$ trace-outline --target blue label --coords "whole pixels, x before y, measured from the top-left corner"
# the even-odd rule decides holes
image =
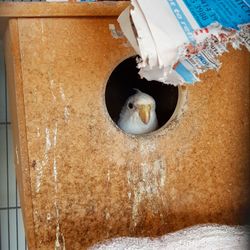
[[[195,40],[193,36],[193,31],[194,31],[192,27],[187,18],[180,7],[176,0],[167,0],[171,8],[171,9],[178,21],[186,36],[190,42],[195,42]]]
[[[197,22],[201,27],[205,27],[216,21],[220,23],[223,27],[238,29],[237,25],[248,23],[250,22],[250,0],[183,0]]]
[[[197,81],[197,78],[193,75],[195,74],[191,73],[188,69],[186,69],[184,65],[180,63],[178,63],[177,67],[175,69],[176,72],[183,78],[186,83],[193,83]]]

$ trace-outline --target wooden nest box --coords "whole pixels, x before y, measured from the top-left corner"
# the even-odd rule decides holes
[[[180,87],[178,91],[176,107],[170,120],[160,130],[146,136],[130,136],[120,130],[110,116],[106,104],[105,96],[106,86],[112,73],[121,62],[135,54],[125,39],[112,36],[110,30],[114,24],[118,31],[117,17],[128,4],[124,2],[104,3],[85,4],[65,3],[0,4],[0,19],[7,23],[4,38],[5,44],[7,76],[9,89],[16,155],[16,171],[23,211],[26,234],[30,249],[64,249],[84,249],[99,241],[117,236],[156,236],[192,225],[203,223],[244,224],[249,207],[250,125],[250,111],[249,56],[245,48],[240,51],[231,50],[222,57],[222,67],[219,72],[211,71],[201,76],[202,82],[192,86]],[[130,71],[125,68],[121,80],[126,89],[125,77],[131,85]],[[146,83],[153,88],[158,84]],[[111,89],[116,86],[114,77]],[[115,102],[113,108],[118,109]]]

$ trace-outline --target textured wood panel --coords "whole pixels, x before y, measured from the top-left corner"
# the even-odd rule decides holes
[[[8,2],[0,3],[0,17],[51,17],[55,16],[56,17],[67,17],[71,16],[75,17],[80,16],[118,16],[124,8],[125,8],[130,4],[123,1],[108,1],[104,2],[95,3],[97,2],[89,3],[58,3],[48,2],[14,2],[16,3]]]
[[[15,90],[23,96],[25,111],[25,128],[19,127],[20,132],[26,133],[27,144],[18,146],[27,148],[29,172],[25,171],[30,181],[23,185],[30,185],[32,200],[32,209],[37,249],[54,249],[57,242],[69,249],[83,249],[98,241],[112,237],[125,235],[138,236],[147,235],[154,236],[199,223],[213,223],[240,224],[245,222],[245,215],[249,206],[250,127],[249,56],[246,50],[238,51],[232,50],[222,58],[223,65],[220,72],[209,72],[203,75],[201,83],[182,89],[187,92],[188,99],[183,107],[183,114],[169,125],[160,131],[144,137],[134,137],[126,135],[116,127],[108,116],[104,103],[104,92],[107,79],[112,70],[120,61],[133,53],[131,49],[126,47],[123,39],[113,39],[108,29],[108,24],[116,22],[115,18],[31,18],[18,20],[19,33],[20,57],[22,72],[22,89]],[[20,169],[26,168],[25,162],[21,162]]]
[[[15,152],[15,164],[16,174],[18,181],[20,202],[21,202],[23,218],[25,222],[24,224],[26,233],[26,238],[29,243],[29,249],[36,249],[33,213],[32,197],[31,193],[29,159],[27,144],[26,130],[25,109],[24,105],[22,73],[22,66],[20,62],[20,52],[17,19],[12,19],[9,24],[5,37],[5,59],[6,63],[8,88],[10,104],[10,109],[14,142],[14,147],[13,152]]]

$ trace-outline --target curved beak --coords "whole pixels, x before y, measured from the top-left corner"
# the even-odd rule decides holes
[[[151,105],[139,105],[138,107],[138,111],[140,118],[144,124],[148,124],[148,123],[150,119],[150,117]]]

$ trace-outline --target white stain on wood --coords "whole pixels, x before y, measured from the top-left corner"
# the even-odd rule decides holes
[[[59,215],[59,210],[56,202],[55,201],[56,217],[56,231],[55,248],[53,249],[58,250],[66,250],[65,243],[65,239],[63,234],[60,230]]]
[[[57,124],[56,122],[55,127],[53,130],[54,135],[53,140],[53,149],[54,147],[53,154],[53,173],[55,185],[55,192],[56,194],[58,190],[57,177],[57,163],[56,152],[57,136]]]
[[[44,150],[41,159],[37,159],[34,165],[35,175],[35,191],[36,193],[40,192],[43,183],[43,179],[45,168],[51,167],[51,169],[54,187],[54,196],[53,205],[55,209],[55,223],[56,229],[54,246],[55,250],[65,250],[65,238],[60,228],[60,214],[58,192],[59,192],[58,183],[59,182],[58,175],[58,164],[59,166],[57,149],[58,139],[58,124],[60,124],[60,119],[62,119],[62,115],[65,122],[68,122],[69,118],[69,112],[68,108],[69,104],[67,100],[61,83],[57,84],[55,80],[49,80],[49,86],[51,93],[52,103],[53,107],[58,112],[55,116],[56,122],[51,126],[45,128],[43,132],[38,128],[36,132],[37,138],[43,137],[41,138],[44,139]],[[51,213],[47,213],[46,217],[47,221],[51,221],[52,219]]]
[[[54,201],[56,224],[55,248],[55,250],[65,250],[65,239],[63,234],[60,230],[60,222],[59,224],[60,218],[58,204],[58,196],[57,198],[58,190],[58,176],[57,155],[56,150],[58,138],[58,126],[57,122],[56,122],[53,129],[45,128],[45,147],[44,151],[43,160],[38,160],[37,159],[35,168],[36,174],[36,183],[35,190],[37,193],[40,191],[44,169],[47,165],[49,165],[50,160],[49,157],[51,157],[52,164],[53,168],[54,190],[55,198],[54,196]],[[51,221],[51,216],[49,212],[47,215],[47,221]]]
[[[56,101],[56,97],[54,93],[55,83],[55,81],[53,80],[50,81],[50,86],[51,94],[53,98],[53,101]]]
[[[41,184],[41,182],[43,174],[43,167],[40,161],[38,159],[36,162],[36,166],[35,170],[36,169],[35,186],[35,192],[38,193],[40,192]]]
[[[157,146],[154,141],[144,140],[140,140],[138,147],[138,152],[141,158],[141,162],[137,168],[133,168],[129,167],[127,171],[127,181],[129,189],[127,193],[128,197],[132,204],[132,220],[131,227],[135,228],[140,220],[140,212],[141,206],[146,204],[147,208],[153,212],[151,213],[160,213],[160,209],[159,204],[163,204],[162,197],[166,182],[166,166],[165,159],[157,155]]]
[[[45,155],[47,159],[47,155],[49,151],[51,148],[50,134],[50,130],[49,128],[45,128],[45,141],[46,139],[45,146]]]
[[[47,213],[47,221],[50,221],[51,219],[51,214],[49,213]]]
[[[139,220],[139,210],[141,205],[143,201],[148,201],[150,205],[150,209],[154,212],[159,212],[159,209],[155,203],[157,199],[161,200],[161,196],[166,182],[166,167],[164,159],[157,159],[151,163],[145,162],[141,163],[139,167],[139,171],[136,173],[129,173],[129,183],[133,185],[132,191],[133,195],[132,212],[132,219],[134,228],[138,224]]]
[[[53,144],[51,143],[50,134],[50,130],[49,128],[45,128],[45,148],[43,158],[42,160],[37,159],[35,169],[36,173],[36,180],[35,191],[38,193],[40,191],[42,179],[43,177],[44,168],[49,164],[49,155],[51,150],[53,149],[53,171],[54,179],[57,180],[57,166],[55,150],[56,145],[57,141],[57,124],[56,122],[55,127],[53,130],[54,135],[53,138]]]
[[[62,101],[65,101],[65,94],[63,89],[61,85],[60,88],[60,93]]]
[[[36,171],[36,181],[35,190],[37,194],[40,191],[42,178],[43,176],[44,168],[44,166],[45,168],[49,161],[49,152],[51,148],[50,134],[50,130],[49,128],[45,128],[45,148],[43,158],[43,160],[37,160],[36,163],[35,171]]]
[[[68,122],[70,114],[67,106],[65,106],[64,109],[64,118],[66,122]]]
[[[41,134],[40,133],[40,128],[37,128],[37,137],[39,138]]]
[[[65,241],[63,233],[60,230],[60,217],[58,203],[58,178],[57,159],[56,149],[57,145],[58,127],[58,126],[57,122],[56,122],[53,129],[53,146],[52,144],[53,150],[53,168],[54,188],[54,196],[55,194],[54,201],[54,205],[56,213],[56,227],[55,246],[55,250],[65,250]]]
[[[108,220],[109,220],[111,216],[107,208],[105,211],[105,219]]]
[[[54,200],[54,204],[56,215],[56,226],[55,245],[55,250],[65,250],[65,239],[63,234],[60,229],[60,217],[58,203],[58,181],[57,156],[56,151],[58,135],[58,126],[57,122],[56,122],[53,129],[53,139],[52,143],[53,153],[53,168],[54,188],[54,196],[55,194]]]
[[[45,40],[44,37],[45,39],[44,32],[44,24],[43,20],[45,19],[41,18],[40,20],[41,28],[41,40],[44,44]]]
[[[64,119],[67,123],[68,122],[70,114],[68,107],[69,104],[67,100],[66,99],[66,98],[63,87],[61,85],[59,90],[61,98],[61,99],[64,105]]]
[[[142,141],[139,146],[140,153],[142,157],[144,157],[148,155],[153,153],[156,149],[156,147],[155,143],[151,142],[150,143]]]
[[[18,166],[20,162],[19,161],[19,154],[18,145],[16,145],[15,149],[16,157],[16,162]]]
[[[107,177],[107,181],[110,182],[111,178],[111,172],[109,168],[108,170]]]

